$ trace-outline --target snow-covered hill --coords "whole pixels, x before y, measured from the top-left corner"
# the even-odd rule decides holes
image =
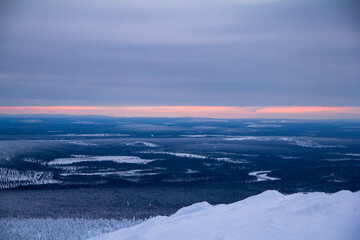
[[[284,195],[276,191],[267,191],[260,194],[232,204],[213,206],[205,202],[195,204],[181,209],[176,213],[169,217],[158,216],[133,227],[121,229],[117,231],[99,236],[91,239],[102,240],[125,239],[129,240],[146,239],[166,240],[185,239],[209,240],[214,239],[240,239],[251,240],[280,239],[293,240],[297,239],[338,240],[360,240],[360,191],[353,193],[349,191],[341,191],[334,194],[316,193]]]

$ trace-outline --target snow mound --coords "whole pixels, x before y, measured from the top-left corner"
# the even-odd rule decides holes
[[[129,240],[148,239],[155,239],[159,240],[166,239],[195,239],[199,240],[232,239],[258,240],[281,239],[293,240],[297,239],[338,240],[353,240],[360,239],[360,191],[353,193],[349,191],[341,191],[335,194],[315,193],[300,193],[289,195],[284,195],[276,191],[267,191],[258,195],[230,204],[211,205],[205,202],[192,205],[181,209],[169,217],[159,216],[148,220],[138,225],[102,235],[91,239],[96,240],[106,240],[125,239]]]

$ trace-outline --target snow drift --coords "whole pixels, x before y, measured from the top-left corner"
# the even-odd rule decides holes
[[[213,206],[205,202],[195,204],[181,209],[169,217],[159,216],[148,220],[138,225],[102,235],[91,239],[102,240],[125,239],[129,240],[148,239],[166,240],[171,239],[207,239],[243,239],[247,240],[282,239],[292,240],[296,239],[339,240],[360,240],[360,191],[353,193],[349,191],[342,191],[332,194],[316,193],[284,195],[276,191],[267,191],[241,201],[226,205],[222,204]]]

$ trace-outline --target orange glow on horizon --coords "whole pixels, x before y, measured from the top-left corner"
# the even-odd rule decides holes
[[[251,106],[240,107],[232,106],[130,106],[122,107],[100,106],[4,106],[0,108],[0,113],[5,114],[59,114],[82,115],[101,115],[121,117],[194,117],[217,118],[301,118],[305,119],[318,118],[322,119],[333,118],[360,118],[360,107],[307,106],[284,106],[280,107],[272,106],[255,107]]]

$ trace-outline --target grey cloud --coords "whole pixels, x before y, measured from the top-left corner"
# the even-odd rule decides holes
[[[360,105],[360,20],[355,11],[358,5],[355,1],[326,0],[312,1],[228,1],[33,1],[3,2],[0,18],[0,105],[212,105],[251,106],[268,105]]]

